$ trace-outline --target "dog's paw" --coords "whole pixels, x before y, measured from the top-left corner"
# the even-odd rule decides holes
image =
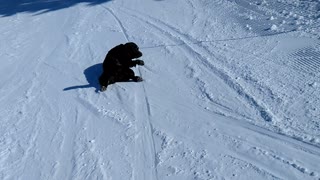
[[[144,61],[142,60],[137,60],[135,61],[137,65],[139,65],[143,66],[144,65]]]
[[[133,79],[134,82],[139,82],[143,81],[142,77],[138,76],[135,76]]]
[[[101,91],[102,92],[106,90],[108,88],[105,86],[101,86],[100,92]]]

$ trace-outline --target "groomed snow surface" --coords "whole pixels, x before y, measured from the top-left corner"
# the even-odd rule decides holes
[[[87,180],[203,180],[228,179],[282,179],[295,180],[320,179],[320,3],[316,0],[106,0],[0,0],[0,180],[60,180],[64,179]],[[145,79],[142,83],[127,82],[110,85],[105,92],[99,92],[98,78],[102,71],[101,65],[107,52],[116,45],[132,41],[137,43],[144,55],[145,66],[135,67],[134,71]]]

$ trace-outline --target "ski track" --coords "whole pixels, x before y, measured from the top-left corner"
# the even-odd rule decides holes
[[[39,115],[34,116],[36,124],[29,132],[33,132],[30,136],[29,148],[27,147],[21,162],[25,164],[23,172],[20,174],[24,175],[28,171],[32,171],[35,167],[28,167],[27,161],[34,161],[44,165],[38,171],[34,169],[35,173],[44,168],[46,172],[40,172],[39,177],[46,179],[53,177],[59,179],[62,177],[66,178],[77,177],[77,170],[73,169],[71,173],[65,174],[65,170],[61,169],[62,168],[78,167],[76,165],[78,159],[76,152],[72,149],[76,146],[75,142],[79,134],[77,133],[82,123],[79,117],[79,111],[76,107],[76,111],[70,115],[67,113],[59,113],[57,121],[57,128],[55,124],[47,135],[49,139],[49,143],[44,141],[43,137],[38,137],[40,133],[42,134],[47,131],[44,124],[49,125],[51,119],[46,119],[46,112],[41,109],[37,110]],[[53,71],[52,70],[66,74],[58,67],[50,62],[46,62],[45,60],[60,51],[59,44],[64,44],[63,39],[56,39],[58,40],[53,42],[52,49],[44,51],[41,55],[46,57],[36,61],[38,65],[31,65],[36,67],[34,71],[41,73],[36,75],[36,77],[32,78],[32,85],[26,94],[26,98],[31,100],[30,93],[38,92],[35,96],[37,101],[42,98],[45,103],[43,104],[46,108],[51,110],[53,116],[55,117],[56,108],[50,105],[51,101],[44,93],[41,87],[47,87],[48,84],[39,84],[34,82],[50,82],[49,77]],[[45,144],[54,145],[50,143],[54,143],[57,146],[52,149],[64,154],[55,158],[58,158],[54,161],[50,158],[48,162],[44,162],[41,158],[39,160],[39,152],[43,152],[46,147],[39,147],[40,144]],[[74,129],[76,130],[68,133],[68,129]],[[61,29],[65,29],[64,26],[68,20],[66,20]],[[76,118],[69,118],[74,114]],[[48,175],[47,169],[51,169]],[[73,53],[69,57],[73,58]],[[68,43],[68,35],[66,43]],[[30,63],[27,67],[31,67]],[[37,88],[33,88],[35,84]],[[71,121],[71,123],[69,119],[75,119]],[[52,158],[57,155],[55,153]],[[22,120],[26,120],[24,117]],[[59,140],[56,138],[62,138]],[[51,165],[51,168],[47,167]],[[34,90],[39,89],[40,91]],[[37,174],[31,175],[36,176]],[[49,176],[51,173],[52,177]]]
[[[243,118],[251,119],[240,114],[233,115],[234,113],[230,108],[226,106],[214,101],[212,97],[212,93],[208,92],[205,86],[206,86],[206,82],[202,81],[198,76],[200,70],[195,68],[192,64],[193,63],[189,62],[189,65],[186,66],[187,71],[190,71],[188,76],[192,77],[197,79],[198,85],[200,90],[209,101],[216,106],[217,109],[221,109],[217,111],[214,112],[216,113],[232,117],[238,117],[239,115],[245,117]],[[169,36],[169,40],[173,37]],[[179,43],[175,41],[172,42],[175,43]],[[228,112],[227,114],[222,112]],[[184,45],[183,44],[179,44],[182,45]],[[188,54],[188,52],[185,53]],[[145,22],[144,20],[143,22]],[[162,30],[161,28],[160,30]],[[173,46],[175,46],[174,44]]]
[[[315,135],[314,131],[308,133],[308,129],[301,131],[302,130],[292,128],[291,125],[283,128],[283,121],[288,121],[292,122],[291,118],[296,119],[293,121],[299,121],[296,112],[297,109],[291,109],[296,105],[303,103],[310,106],[308,108],[314,109],[316,107],[308,102],[317,102],[317,94],[318,92],[316,88],[317,84],[317,78],[319,74],[317,70],[319,62],[317,55],[318,51],[317,48],[318,44],[293,51],[293,53],[282,55],[283,59],[289,63],[283,65],[283,61],[275,60],[271,58],[261,57],[259,56],[263,55],[262,51],[271,51],[268,49],[263,49],[257,52],[256,50],[252,51],[244,51],[246,44],[241,50],[231,45],[225,46],[221,43],[217,48],[222,50],[222,53],[234,52],[236,55],[240,54],[244,55],[243,59],[252,59],[252,61],[246,62],[250,68],[255,67],[255,71],[252,75],[243,77],[246,81],[244,84],[248,86],[254,85],[257,92],[253,94],[262,94],[262,99],[272,98],[274,100],[268,102],[270,107],[281,106],[277,109],[273,109],[274,113],[280,120],[273,122],[275,127],[280,127],[281,133],[285,132],[286,135],[301,141],[308,142],[319,146],[315,137],[310,136],[310,134]],[[255,72],[258,69],[263,70],[265,66],[270,67],[276,67],[270,71],[272,72],[277,72],[277,69],[283,69],[283,72],[278,75],[283,76],[287,78],[275,78],[275,82],[285,84],[280,88],[268,87],[270,84],[270,79],[263,77],[254,78],[260,72]],[[288,91],[292,91],[296,95],[289,97],[283,97],[283,93]],[[233,69],[240,69],[235,64],[239,65],[237,61],[231,61],[230,66],[234,66]],[[312,118],[308,119],[307,124],[314,123],[316,118],[315,114]],[[293,78],[295,83],[291,83],[284,81],[288,78]],[[295,72],[295,76],[287,75],[291,72]],[[295,127],[304,127],[303,123],[299,124]],[[261,76],[262,74],[269,75],[262,71]],[[259,82],[268,82],[266,83],[254,83]]]
[[[142,16],[134,14],[133,11],[130,10],[131,15],[136,18],[139,19],[145,23],[159,30],[164,34],[173,38],[181,36],[184,36],[174,28],[162,22],[158,23],[161,20],[155,20],[149,17],[146,20],[147,15]],[[262,154],[264,154],[270,158],[280,162],[280,163],[289,165],[296,169],[298,171],[302,173],[309,174],[312,178],[316,173],[312,171],[312,172],[307,172],[306,168],[297,164],[292,161],[291,161],[284,157],[279,157],[279,156],[268,152],[264,150],[261,150]],[[306,144],[306,143],[302,141],[298,141],[300,145],[300,143],[305,144],[301,146],[297,146],[300,147],[303,153],[308,153],[312,152],[316,154],[314,155],[319,155],[318,152],[318,148],[312,145],[313,144],[307,145]],[[266,113],[265,115],[265,111],[259,109],[265,109],[260,106],[257,103],[252,97],[247,94],[243,93],[245,94],[243,96],[257,107],[259,107],[256,109],[260,110],[261,115],[266,121],[267,120],[269,115]],[[270,132],[266,134],[260,132],[262,136],[266,135],[272,137],[276,136],[277,138],[282,137],[281,139],[285,138],[287,140],[282,142],[293,142],[293,144],[295,144],[297,140],[293,140],[289,137]],[[213,69],[213,65],[208,62],[206,62],[205,58],[201,57],[202,61],[212,69]],[[240,85],[240,87],[234,87],[231,89],[236,89],[240,95],[241,94],[242,94],[243,89]],[[223,77],[227,80],[227,84],[234,86],[232,82],[234,82],[232,80],[228,81],[229,78],[224,77],[226,75],[219,75]],[[188,37],[183,37],[184,40],[182,40],[184,45],[188,45],[187,44]],[[247,159],[244,161],[250,162],[252,161],[248,159],[244,156],[241,156],[241,159]],[[303,146],[309,147],[309,148],[314,150],[303,150]],[[194,50],[194,48],[188,46],[187,50]],[[175,35],[171,34],[170,30],[176,33]],[[199,53],[195,52],[198,56],[202,56]],[[192,42],[188,42],[188,44],[195,44]],[[258,149],[260,148],[253,147],[251,148]],[[176,43],[177,42],[182,39],[178,39],[180,40],[176,40]],[[212,55],[208,50],[205,50]],[[243,152],[238,152],[239,155]],[[252,163],[256,162],[257,161],[253,161]],[[255,125],[253,127],[256,129]],[[169,26],[170,27],[165,27],[165,26]],[[204,47],[199,47],[202,48],[206,48]],[[220,72],[219,70],[216,71]],[[184,39],[186,38],[187,40]]]
[[[191,52],[199,57],[201,61],[205,66],[204,68],[210,67],[208,72],[212,71],[226,83],[232,89],[237,93],[243,97],[247,103],[251,104],[251,107],[257,110],[262,118],[269,123],[274,118],[274,122],[271,123],[275,125],[277,124],[278,117],[270,112],[267,107],[260,105],[259,101],[254,97],[248,93],[246,93],[244,88],[239,84],[233,80],[226,72],[215,67],[217,65],[219,66],[217,61],[214,65],[207,61],[198,51],[207,53],[209,57],[216,57],[215,59],[221,61],[226,58],[222,57],[217,57],[218,52],[214,54],[204,47],[205,46],[198,45],[197,41],[191,37],[185,35],[180,32],[175,28],[168,25],[160,20],[154,19],[145,14],[139,15],[137,12],[127,8],[125,9],[130,11],[131,15],[136,18],[156,29],[170,38],[175,39],[175,43],[178,44],[186,45],[186,54]],[[206,97],[214,104],[221,108],[222,112],[227,112],[223,113],[215,112],[217,113],[226,116],[226,115],[237,119],[241,116],[245,119],[252,119],[252,117],[250,118],[240,114],[237,114],[237,116],[232,115],[233,113],[227,110],[229,109],[220,105],[215,103],[211,97],[211,94],[202,85],[207,83],[203,81],[199,77],[195,76],[195,77],[198,82],[198,86]],[[258,89],[263,89],[272,97],[274,96],[273,92],[268,87],[259,85]],[[298,139],[289,135],[290,137],[303,142],[307,142],[304,140]],[[189,46],[186,44],[191,44],[196,47]],[[250,81],[254,82],[257,81],[253,79]],[[119,7],[119,10],[123,9],[123,7]],[[266,61],[272,63],[274,61]],[[124,13],[128,13],[127,11]],[[190,39],[192,40],[185,40]],[[197,50],[194,49],[201,49]]]
[[[111,8],[108,8],[102,5],[100,5],[100,6],[109,12],[112,16],[118,25],[119,29],[120,28],[123,35],[127,43],[128,41],[129,43],[129,38],[128,34],[121,21],[115,14]]]
[[[69,138],[68,143],[71,139],[74,144],[70,147],[65,148],[71,150],[74,152],[70,155],[72,163],[72,170],[69,176],[70,179],[101,179],[111,179],[110,175],[107,170],[113,168],[109,163],[111,162],[108,158],[97,146],[95,139],[90,138],[87,131],[88,123],[91,123],[87,117],[93,117],[97,119],[101,118],[99,110],[96,105],[96,101],[92,102],[92,97],[88,95],[85,91],[79,90],[77,92],[76,100],[81,106],[76,108],[76,113],[75,111],[76,119],[75,124],[70,126],[74,126],[78,129],[78,133]],[[98,14],[99,12],[92,14],[85,13],[85,10],[79,9],[79,15],[84,15],[72,28],[75,32],[71,35],[66,36],[68,47],[73,48],[68,56],[72,60],[76,60],[79,58],[77,56],[83,54],[80,52],[84,50],[88,52],[90,60],[95,60],[97,56],[92,49],[93,49],[92,45],[85,40],[79,31],[84,29],[84,34],[88,35],[98,27],[93,27],[93,24],[90,22],[93,17],[91,16]],[[80,107],[84,107],[90,113],[85,115],[79,111]],[[84,85],[83,88],[89,88],[91,85]],[[81,66],[78,62],[74,61],[77,65]]]
[[[142,82],[143,93],[144,91],[145,102],[145,106],[147,107],[143,108],[147,110],[147,118],[144,118],[147,120],[148,128],[148,133],[147,135],[149,139],[150,137],[151,143],[149,143],[149,148],[151,148],[152,153],[150,154],[154,156],[153,157],[152,160],[154,164],[153,163],[154,179],[157,180],[158,180],[157,161],[156,163],[157,155],[155,146],[154,133],[154,129],[152,123],[152,117],[150,101],[149,100],[145,85]],[[138,70],[141,77],[143,77],[140,67]]]
[[[28,167],[28,162],[30,159],[35,160],[37,155],[37,141],[41,127],[40,125],[42,108],[38,108],[34,109],[30,112],[27,110],[30,105],[33,105],[33,102],[37,100],[36,97],[40,95],[41,91],[34,91],[42,85],[38,83],[39,73],[38,75],[38,69],[39,63],[37,63],[35,71],[31,73],[33,77],[32,78],[31,82],[26,82],[31,84],[29,85],[31,86],[26,88],[22,96],[23,98],[19,100],[19,106],[14,107],[13,110],[9,110],[9,114],[18,114],[19,118],[11,127],[11,125],[7,126],[7,132],[4,136],[5,139],[9,138],[3,142],[11,144],[7,144],[7,149],[1,149],[1,154],[6,156],[1,157],[2,161],[6,163],[7,167],[1,167],[2,170],[11,171],[15,171],[19,173],[16,175],[22,174],[27,171]],[[11,159],[13,154],[21,158],[16,161]],[[35,120],[31,123],[28,122],[29,118]],[[19,164],[23,164],[22,169],[19,168]],[[19,135],[24,137],[22,140],[18,137]],[[3,176],[4,180],[5,179],[10,177]],[[12,169],[14,167],[17,169]],[[7,136],[10,135],[10,137]]]
[[[247,163],[254,168],[278,178],[283,179],[280,171],[285,171],[289,168],[291,168],[297,172],[310,177],[317,177],[320,175],[317,169],[311,166],[303,166],[304,158],[309,159],[318,158],[320,154],[319,149],[310,144],[305,143],[277,134],[268,131],[250,124],[248,122],[240,121],[236,123],[234,121],[225,119],[225,122],[217,121],[215,122],[216,124],[212,130],[207,130],[208,138],[214,141],[218,141],[220,145],[228,147],[223,153],[227,156],[234,158]],[[244,136],[235,134],[232,129],[228,132],[221,131],[220,125],[225,126],[225,123],[232,124],[232,127],[241,127],[245,129],[240,130]],[[256,137],[260,141],[251,140],[251,138],[245,135],[248,130],[251,131],[256,132]],[[194,142],[194,139],[178,134],[177,139],[184,139],[185,142]],[[296,159],[289,154],[304,154],[303,157]],[[208,140],[201,138],[203,139],[197,139],[197,143],[201,144],[206,142]],[[273,168],[268,166],[263,162],[269,162],[271,161],[274,163]],[[276,150],[280,147],[281,151]],[[269,141],[273,142],[271,146]],[[211,147],[208,144],[211,153]],[[267,161],[260,161],[265,160]]]
[[[320,155],[319,147],[315,146],[311,144],[300,141],[287,136],[275,133],[269,131],[250,124],[246,122],[240,120],[237,125],[246,129],[247,130],[255,132],[257,136],[261,142],[257,142],[251,141],[246,138],[233,137],[222,132],[219,136],[223,136],[224,141],[229,141],[232,145],[231,149],[237,153],[231,156],[237,157],[241,159],[251,163],[253,165],[258,165],[264,169],[269,169],[263,165],[259,163],[259,157],[253,157],[258,159],[253,161],[247,156],[245,152],[249,149],[255,152],[254,154],[263,156],[273,160],[277,161],[282,164],[285,164],[292,167],[298,171],[311,177],[320,175],[319,174],[316,169],[310,170],[302,165],[295,162],[302,162],[302,159],[298,160],[292,160],[292,157],[287,155],[282,152],[276,152],[268,147],[264,146],[268,143],[263,143],[265,138],[275,142],[280,142],[279,146],[283,146],[282,149],[285,152],[297,152],[301,153],[305,155],[304,157],[319,157]],[[231,124],[235,123],[232,120],[230,123],[228,119],[227,123]],[[245,149],[239,148],[241,149],[235,147],[245,147]],[[276,172],[271,174],[277,174]],[[308,168],[313,168],[312,166]]]
[[[158,177],[156,159],[155,144],[153,134],[153,129],[151,121],[151,114],[149,101],[146,93],[144,85],[142,84],[139,89],[136,90],[135,100],[136,114],[136,125],[135,125],[138,135],[136,138],[136,153],[135,151],[136,156],[135,161],[139,163],[138,167],[144,167],[141,169],[135,170],[134,175],[134,179],[151,179],[158,180]],[[141,100],[141,97],[144,97],[144,100]],[[141,70],[139,74],[141,75]]]
[[[251,95],[239,84],[233,80],[231,76],[229,76],[227,72],[224,71],[221,65],[218,67],[217,61],[215,65],[209,62],[206,57],[203,56],[202,53],[205,53],[207,57],[213,57],[217,60],[222,59],[226,59],[223,57],[218,57],[203,46],[197,44],[193,38],[182,33],[177,29],[166,23],[158,19],[154,19],[146,15],[139,15],[131,9],[130,12],[131,14],[135,13],[134,17],[139,19],[147,24],[160,31],[164,34],[173,39],[178,43],[182,42],[184,48],[186,53],[190,54],[191,51],[193,55],[197,56],[204,68],[210,68],[208,72],[213,72],[215,76],[217,76],[224,81],[226,85],[227,85],[242,97],[249,104],[258,111],[262,119],[268,122],[272,121],[272,119],[276,119],[268,110]],[[205,88],[203,91],[212,103],[212,99],[210,99],[210,95],[206,91]],[[199,82],[203,81],[198,78],[197,79]],[[206,82],[201,82],[204,83]]]
[[[135,125],[137,133],[142,131],[141,137],[136,137],[136,150],[135,154],[136,158],[135,161],[143,164],[143,169],[134,170],[133,174],[133,178],[138,180],[139,179],[147,179],[158,180],[158,174],[157,170],[156,157],[155,144],[153,134],[153,128],[151,120],[151,112],[149,100],[147,96],[146,89],[142,81],[142,89],[143,95],[135,95],[136,119]],[[124,26],[121,21],[113,11],[112,9],[101,5],[100,6],[104,9],[108,11],[112,16],[120,28],[124,38],[126,42],[130,42],[128,34]],[[142,96],[144,97],[144,104],[138,104],[138,98]],[[138,67],[139,74],[142,75],[140,68]],[[142,90],[135,90],[140,92]],[[141,167],[140,165],[135,167]],[[121,99],[120,94],[119,97]]]
[[[314,70],[319,62],[317,59],[317,45],[296,50],[292,53],[283,55],[281,56],[289,63],[285,64],[277,59],[276,61],[271,58],[261,57],[257,56],[263,51],[271,51],[267,49],[263,49],[258,52],[253,52],[241,50],[231,45],[226,47],[222,44],[216,47],[221,49],[223,53],[234,52],[235,55],[243,54],[243,59],[251,59],[251,61],[246,62],[249,66],[250,71],[252,67],[263,70],[266,69],[263,67],[276,67],[270,71],[272,72],[277,72],[281,68],[283,72],[279,76],[283,76],[287,78],[273,79],[278,83],[285,84],[280,88],[268,87],[270,84],[270,80],[264,77],[254,78],[258,72],[253,69],[253,75],[241,77],[246,80],[245,84],[254,85],[258,93],[254,94],[262,94],[262,98],[265,99],[271,98],[276,101],[268,101],[271,107],[279,106],[279,109],[273,109],[274,113],[278,116],[280,121],[274,122],[274,125],[282,130],[286,131],[286,135],[305,142],[309,142],[318,146],[314,138],[316,138],[309,135],[315,132],[308,132],[308,129],[302,131],[291,127],[291,125],[283,128],[283,120],[287,121],[293,118],[298,121],[296,117],[291,114],[297,113],[292,108],[302,103],[308,105],[309,103],[312,108],[316,108],[309,102],[316,102],[317,97],[316,93],[318,93],[316,88],[318,73]],[[293,78],[289,74],[290,71],[295,73],[294,79],[295,83],[286,82],[288,78]],[[291,95],[291,97],[283,97],[282,93],[287,91],[291,91],[296,95]],[[240,69],[235,65],[239,65],[237,61],[231,61],[230,66],[234,66],[233,69]],[[313,115],[314,118],[309,119],[307,124],[313,123],[317,117]],[[263,72],[261,74],[267,75],[268,69],[267,73]],[[266,83],[254,83],[259,82],[268,82]],[[303,123],[298,126],[303,127]],[[297,137],[296,133],[300,133]],[[307,60],[307,63],[303,62]],[[243,50],[246,46],[245,44]]]
[[[19,96],[14,102],[20,106],[10,104],[0,110],[1,119],[4,116],[0,141],[0,179],[38,178],[43,179],[115,179],[129,177],[136,180],[158,180],[176,175],[185,177],[192,173],[193,179],[232,179],[236,173],[231,171],[247,168],[267,179],[305,178],[320,179],[320,171],[316,169],[320,154],[319,146],[281,133],[268,130],[247,122],[256,119],[233,109],[215,100],[207,81],[200,72],[205,72],[218,78],[233,92],[239,96],[243,104],[247,104],[269,127],[278,119],[277,114],[270,113],[268,106],[261,101],[235,80],[235,75],[227,69],[227,59],[217,51],[210,49],[194,38],[166,22],[129,8],[116,6],[116,9],[156,31],[160,32],[159,37],[166,42],[172,42],[173,45],[159,45],[165,47],[176,46],[186,54],[187,59],[184,63],[185,75],[192,79],[202,95],[195,98],[200,102],[195,109],[202,115],[210,114],[215,120],[211,122],[200,119],[194,123],[195,127],[202,123],[207,123],[208,127],[187,135],[182,131],[176,133],[174,137],[152,123],[159,117],[154,117],[153,106],[148,90],[148,81],[134,85],[134,93],[127,93],[127,87],[120,84],[108,87],[107,94],[89,92],[80,88],[60,103],[55,97],[60,97],[50,78],[55,71],[67,77],[72,75],[60,68],[64,65],[58,66],[59,61],[46,61],[63,49],[67,49],[63,57],[77,68],[87,66],[78,61],[81,55],[88,54],[88,58],[94,61],[100,56],[93,50],[97,48],[88,42],[81,33],[87,35],[94,30],[90,21],[95,14],[108,12],[112,17],[126,42],[130,40],[130,32],[125,26],[130,20],[122,20],[112,8],[99,4],[96,9],[103,9],[92,14],[85,13],[85,9],[77,8],[77,15],[68,15],[61,27],[54,30],[64,32],[60,39],[54,39],[48,51],[41,43],[40,54],[30,54],[28,58],[37,60],[20,62],[27,70],[18,73],[27,74],[13,79],[14,84],[1,88],[0,92],[10,91],[7,97],[0,97],[0,102],[8,101],[12,97]],[[299,71],[319,77],[320,61],[320,51],[314,47],[306,47],[288,55],[293,60],[289,66]],[[98,131],[111,130],[119,125],[124,134],[118,129],[120,136],[114,143],[122,149],[118,152],[110,151],[114,146],[97,140],[103,135],[86,128],[95,127]],[[280,18],[288,18],[287,16],[253,4],[245,0],[234,0],[233,2],[260,16],[265,16],[265,11]],[[11,48],[17,50],[29,45],[23,42],[32,34],[20,33]],[[185,3],[192,9],[192,25],[196,22],[196,3],[189,0]],[[219,50],[237,52],[257,58],[261,57],[236,49],[217,46]],[[19,14],[9,20],[15,29],[22,21]],[[113,124],[110,129],[98,128],[91,125],[93,120],[100,125]],[[257,86],[269,96],[273,96],[273,91],[266,86]],[[309,94],[313,95],[318,92],[314,89],[299,94],[298,100]],[[202,109],[201,102],[210,102],[216,109]],[[169,113],[163,116],[177,122],[183,123],[180,119]],[[0,55],[10,56],[14,59],[20,59],[14,55],[0,52]],[[289,111],[294,110],[296,104],[291,104],[285,109]],[[117,166],[113,154],[119,158],[121,168]],[[275,3],[281,8],[288,6],[280,1]],[[191,145],[197,145],[205,150],[194,150]],[[72,20],[78,16],[83,15],[74,25]],[[180,167],[174,160],[180,160],[185,163]],[[138,67],[137,70],[142,77],[145,71]],[[256,79],[247,79],[246,83],[253,84]],[[79,78],[72,76],[72,80],[82,82]],[[110,106],[110,102],[119,105],[118,108]],[[19,70],[19,68],[10,75],[11,79]],[[9,80],[4,79],[3,84],[10,84]],[[68,23],[73,24],[72,29],[67,28]],[[308,84],[314,86],[313,81],[309,79]],[[126,105],[129,100],[134,100],[130,105]],[[160,138],[160,149],[156,146]],[[0,32],[3,36],[10,31]],[[227,41],[236,39],[216,40]],[[44,104],[37,107],[37,103]],[[194,58],[196,62],[189,61]],[[39,20],[35,18],[34,23]]]

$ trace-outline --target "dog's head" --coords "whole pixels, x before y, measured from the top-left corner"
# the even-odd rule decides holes
[[[125,44],[126,52],[127,52],[130,59],[138,58],[142,56],[142,54],[139,50],[139,47],[135,44],[136,43],[130,42]]]

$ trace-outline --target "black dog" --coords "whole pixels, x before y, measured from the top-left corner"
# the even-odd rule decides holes
[[[105,59],[103,63],[103,72],[101,76],[99,78],[99,82],[101,86],[101,91],[105,91],[108,85],[117,82],[122,82],[129,81],[131,80],[135,82],[139,82],[143,80],[140,76],[135,76],[134,71],[129,68],[136,66],[137,65],[144,65],[144,61],[140,60],[134,60],[132,59],[138,58],[142,56],[142,54],[139,50],[139,48],[135,43],[131,42],[125,44],[121,44],[111,49],[107,54]]]

